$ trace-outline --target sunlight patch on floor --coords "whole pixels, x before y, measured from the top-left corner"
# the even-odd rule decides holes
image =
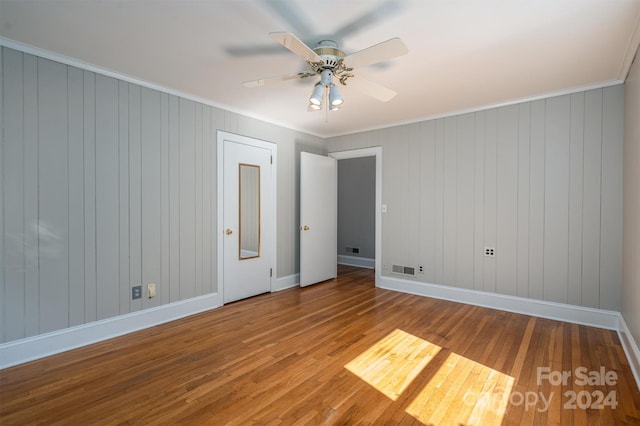
[[[477,425],[500,424],[506,411],[514,381],[513,377],[507,375],[454,353],[451,353],[421,392],[407,407],[406,412],[424,424],[464,424]]]
[[[413,380],[438,353],[441,347],[424,340],[398,329],[391,333],[347,364],[345,368],[391,399],[395,401],[409,385]]]

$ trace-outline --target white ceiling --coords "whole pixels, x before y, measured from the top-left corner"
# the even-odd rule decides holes
[[[15,41],[100,67],[203,100],[226,109],[324,137],[345,134],[521,100],[622,82],[640,42],[640,0],[325,0],[321,1],[297,0],[107,0],[0,0],[0,32],[5,44]],[[345,86],[342,91],[346,102],[341,110],[327,114],[307,112],[307,101],[316,78],[293,80],[249,90],[241,85],[243,81],[304,70],[304,63],[269,37],[268,32],[291,31],[310,45],[324,38],[335,39],[348,54],[393,37],[401,37],[410,53],[377,66],[354,70],[359,75],[398,91],[398,96],[384,104]]]

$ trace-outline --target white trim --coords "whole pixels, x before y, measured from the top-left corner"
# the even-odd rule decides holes
[[[0,345],[0,369],[7,368],[151,327],[223,306],[220,292],[194,298],[73,327],[7,343]],[[383,276],[380,288],[422,296],[430,297],[506,311],[609,329],[617,331],[638,387],[640,390],[640,351],[622,316],[617,312],[497,294],[424,283]],[[299,285],[299,273],[279,278],[271,291],[280,291]]]
[[[572,323],[612,330],[617,332],[638,388],[640,391],[640,350],[622,316],[619,312],[533,299],[440,285],[420,282],[392,277],[382,276],[380,287],[386,289],[400,292],[500,310]]]
[[[222,300],[219,294],[212,293],[201,296],[119,316],[19,340],[0,345],[0,369],[6,368],[109,339],[216,308],[220,306]]]
[[[620,315],[619,320],[618,335],[627,358],[639,390],[640,390],[640,349],[634,339],[622,315]]]
[[[300,280],[300,274],[294,274],[283,277],[277,279],[274,287],[272,287],[272,292],[276,292],[295,287],[299,286]]]
[[[338,160],[345,159],[368,157],[374,156],[376,161],[375,190],[375,279],[375,286],[380,288],[381,282],[381,277],[382,237],[382,147],[371,147],[367,148],[342,151],[329,153],[329,156]]]
[[[527,315],[613,330],[618,330],[620,313],[617,312],[553,302],[500,294],[420,282],[390,277],[383,275],[381,288],[407,293],[495,309]]]
[[[251,112],[220,103],[188,93],[173,89],[116,71],[58,53],[50,51],[4,37],[0,36],[0,45],[9,48],[74,67],[131,83],[172,95],[213,107],[221,109],[292,130],[300,132],[321,138],[325,137],[297,127],[291,124],[267,118]]]
[[[218,289],[221,294],[221,300],[224,300],[224,246],[223,244],[224,236],[223,232],[224,228],[224,141],[227,140],[232,142],[265,149],[271,151],[272,169],[272,199],[268,201],[272,204],[272,220],[269,225],[273,230],[273,236],[271,239],[271,267],[270,292],[276,291],[277,283],[275,277],[277,277],[277,144],[270,142],[221,130],[217,130],[216,135],[216,143],[217,147],[216,152],[217,157],[211,160],[216,161],[217,177],[212,173],[212,183],[217,185],[217,226],[215,232],[217,244],[217,275]]]
[[[191,94],[179,91],[131,76],[103,67],[7,38],[0,36],[0,46],[3,46],[64,64],[152,89],[217,108],[292,130],[325,139],[393,127],[487,110],[501,107],[596,89],[604,88],[624,83],[624,76],[616,80],[610,80],[582,86],[549,92],[543,94],[475,107],[457,110],[389,123],[379,126],[365,127],[341,133],[329,134],[312,133],[310,130],[297,127],[291,124],[264,117],[249,111],[239,109]],[[629,54],[630,48],[636,41],[639,32],[636,28],[627,51],[627,55],[621,65],[621,73],[629,69],[634,56]]]
[[[342,255],[337,255],[337,263],[343,265],[356,266],[365,268],[374,269],[375,267],[375,259],[359,257],[354,256]]]
[[[405,125],[413,124],[437,119],[484,111],[529,102],[548,99],[560,96],[569,95],[596,89],[601,89],[617,85],[624,84],[624,79],[616,79],[560,90],[558,90],[537,95],[509,100],[506,101],[483,105],[477,107],[465,108],[442,113],[423,116],[406,120],[402,120],[378,126],[374,126],[357,129],[352,131],[320,136],[326,139],[384,129]]]

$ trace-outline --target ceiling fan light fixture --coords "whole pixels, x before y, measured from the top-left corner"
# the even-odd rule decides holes
[[[308,66],[306,71],[249,81],[242,83],[246,88],[259,87],[267,84],[301,78],[305,78],[320,75],[320,81],[315,85],[309,98],[309,104],[308,111],[317,111],[323,108],[324,102],[326,110],[337,110],[344,102],[340,90],[333,82],[334,77],[338,79],[341,84],[346,85],[347,79],[354,77],[353,69],[382,62],[408,53],[408,49],[399,38],[393,38],[348,55],[340,49],[335,41],[329,40],[321,40],[315,49],[311,48],[292,33],[284,32],[270,33],[271,37],[287,49],[306,62]],[[359,90],[372,97],[384,102],[391,100],[396,95],[394,91],[376,83],[362,79],[357,79]]]
[[[342,105],[344,101],[341,95],[339,88],[333,84],[332,83],[330,87],[329,98],[330,104],[333,108],[334,107]]]
[[[313,90],[312,94],[309,99],[310,104],[319,106],[321,105],[324,92],[324,87],[322,84],[318,83],[319,84],[316,84]]]

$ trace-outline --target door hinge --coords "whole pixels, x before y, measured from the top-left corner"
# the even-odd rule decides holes
[[[271,267],[270,269],[270,277],[274,276],[273,275],[273,271]]]
[[[273,156],[270,156],[270,164],[273,164]]]

